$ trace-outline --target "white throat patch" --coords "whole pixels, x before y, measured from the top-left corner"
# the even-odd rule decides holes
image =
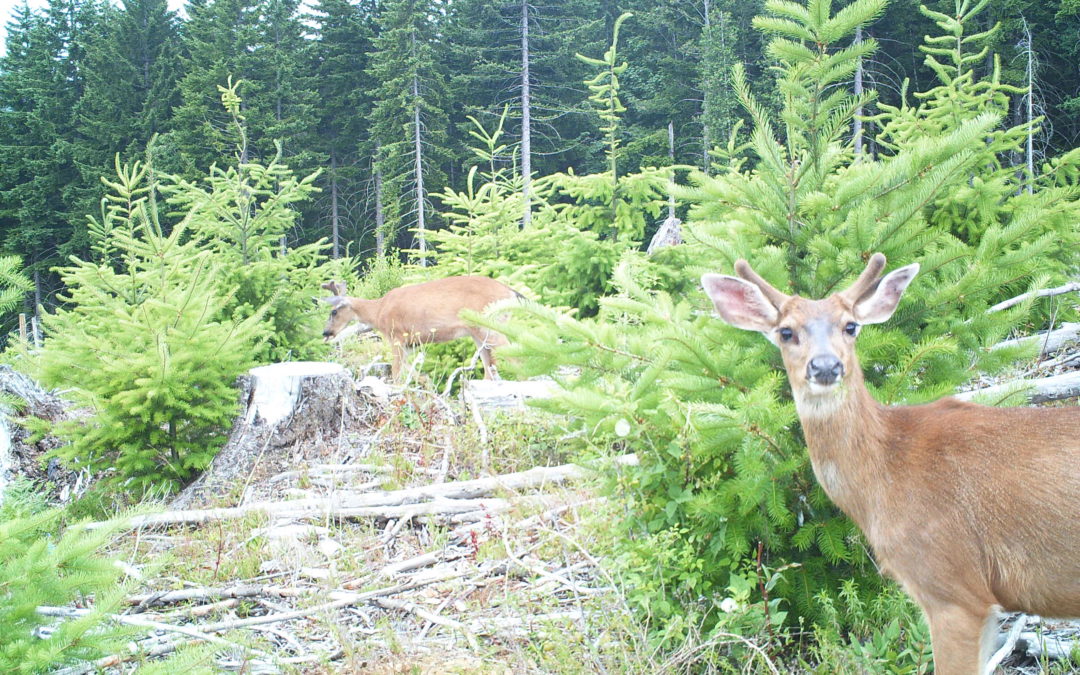
[[[830,416],[835,414],[845,402],[847,394],[846,387],[842,384],[826,388],[813,383],[809,383],[809,392],[794,392],[794,399],[799,417],[803,419],[816,419]]]

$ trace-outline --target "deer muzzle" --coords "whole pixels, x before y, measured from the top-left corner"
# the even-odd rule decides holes
[[[819,385],[828,387],[834,385],[841,379],[844,373],[844,368],[842,362],[834,355],[819,355],[812,358],[807,365],[807,379],[812,383]]]

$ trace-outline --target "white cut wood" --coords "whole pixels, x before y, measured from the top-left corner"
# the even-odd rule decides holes
[[[504,409],[522,409],[526,407],[526,400],[549,398],[557,391],[557,386],[553,380],[533,380],[519,381],[497,380],[470,380],[464,382],[463,395],[468,406],[483,410]]]
[[[977,396],[985,396],[989,397],[1002,396],[1019,389],[1019,393],[1013,394],[1025,396],[1030,403],[1036,403],[1080,397],[1080,371],[1076,371],[1039,379],[1017,380],[979,389],[958,393],[954,397],[961,400],[970,400]]]
[[[272,426],[290,417],[294,410],[300,393],[303,380],[310,377],[317,377],[341,374],[346,371],[340,363],[300,361],[298,362],[285,362],[252,368],[249,372],[252,378],[251,402],[244,422],[249,425],[257,419],[268,425]]]

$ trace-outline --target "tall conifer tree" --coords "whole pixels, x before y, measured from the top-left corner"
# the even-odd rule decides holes
[[[87,214],[95,212],[103,190],[100,178],[113,174],[115,154],[128,158],[139,156],[154,135],[165,130],[173,108],[179,101],[177,83],[180,73],[180,41],[177,15],[169,10],[167,0],[125,0],[120,8],[104,5],[102,19],[86,37],[85,88],[76,108],[80,144],[77,154],[84,195],[78,210]]]
[[[389,200],[387,224],[399,234],[403,228],[413,229],[416,235],[401,242],[416,249],[422,262],[426,260],[426,229],[431,227],[432,212],[427,195],[445,185],[445,174],[439,165],[447,159],[439,149],[445,147],[447,117],[444,107],[446,100],[445,79],[436,50],[438,6],[430,0],[391,0],[384,5],[378,19],[379,30],[369,72],[376,82],[375,103],[371,118],[373,141],[378,150],[375,169],[382,174]]]
[[[319,182],[323,191],[316,203],[321,232],[329,235],[334,258],[344,254],[348,240],[361,239],[359,251],[370,249],[373,227],[360,230],[359,225],[374,221],[372,203],[373,182],[369,180],[371,153],[362,150],[370,145],[368,119],[372,105],[371,92],[374,86],[368,70],[374,30],[375,3],[371,0],[355,4],[346,0],[321,0],[313,6],[313,20],[316,42],[313,48],[315,77],[319,103],[316,149],[327,158]]]
[[[37,285],[37,298],[44,298],[56,289],[50,268],[86,246],[84,216],[78,212],[81,178],[75,160],[79,140],[73,111],[83,91],[83,33],[95,21],[98,10],[95,3],[82,0],[52,0],[40,14],[21,11],[9,28],[8,50],[0,65],[0,95],[3,101],[0,147],[0,224],[6,249],[23,255]]]
[[[182,153],[184,171],[192,176],[214,163],[223,164],[233,161],[232,152],[236,142],[231,121],[221,109],[219,87],[226,86],[229,81],[240,82],[244,103],[243,114],[250,130],[239,156],[240,161],[275,157],[275,140],[283,140],[285,157],[299,170],[314,168],[321,158],[311,153],[311,135],[316,126],[314,112],[315,92],[310,75],[308,45],[304,38],[295,0],[256,2],[252,0],[211,0],[189,4],[190,18],[183,31],[186,51],[184,66],[185,73],[180,83],[182,103],[175,111],[169,141]]]

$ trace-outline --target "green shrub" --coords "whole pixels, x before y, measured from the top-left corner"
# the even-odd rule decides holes
[[[1031,303],[989,315],[985,309],[1003,297],[1048,283],[1078,261],[1070,219],[1080,206],[1077,174],[1058,167],[1034,180],[1030,194],[1018,195],[1027,182],[1022,173],[999,172],[995,158],[1014,149],[1022,136],[1002,127],[999,116],[979,110],[981,98],[957,96],[965,113],[942,117],[950,123],[896,137],[896,146],[876,157],[855,154],[848,136],[852,117],[871,103],[873,95],[851,96],[841,86],[876,45],[872,39],[850,45],[848,35],[882,11],[882,0],[857,0],[834,15],[815,0],[809,6],[777,1],[754,25],[773,36],[768,52],[779,63],[778,93],[784,107],[775,119],[758,103],[738,68],[733,82],[753,125],[746,143],[730,142],[728,162],[716,175],[694,174],[680,194],[690,205],[685,247],[666,261],[624,250],[610,283],[619,293],[599,300],[599,314],[591,320],[539,305],[525,305],[498,326],[512,340],[505,352],[529,375],[550,374],[563,391],[540,406],[570,416],[591,452],[637,452],[640,464],[613,481],[613,489],[629,502],[624,544],[645,571],[634,600],[661,626],[697,611],[705,633],[725,619],[716,608],[735,583],[771,569],[769,601],[780,600],[789,620],[825,621],[824,597],[836,599],[849,578],[861,594],[879,593],[883,583],[856,528],[829,502],[812,475],[777,350],[764,340],[715,321],[704,293],[686,287],[703,272],[730,271],[736,258],[748,258],[763,276],[783,291],[819,298],[850,282],[874,251],[884,251],[893,267],[920,260],[923,269],[891,323],[866,328],[858,346],[870,388],[883,403],[918,402],[940,397],[974,376],[1010,365],[1019,352],[989,348],[1030,316]],[[938,216],[973,199],[965,189],[982,175],[993,175],[1014,198],[967,239]],[[920,107],[877,118],[888,130],[932,112]],[[943,82],[957,89],[978,78],[969,73]],[[763,603],[759,584],[750,584],[752,602]],[[649,555],[665,562],[649,568]],[[1072,166],[1080,156],[1060,160]]]
[[[222,443],[238,407],[233,385],[236,377],[255,363],[254,353],[267,334],[259,312],[242,320],[232,320],[225,311],[233,298],[219,286],[222,274],[211,254],[187,238],[183,223],[166,236],[157,220],[153,185],[146,183],[147,169],[138,165],[120,168],[101,221],[91,220],[90,229],[96,261],[73,259],[71,266],[59,269],[67,290],[65,306],[43,319],[47,338],[39,359],[39,378],[48,387],[61,387],[90,414],[61,423],[54,432],[71,443],[56,450],[55,454],[72,464],[104,473],[109,483],[136,490],[173,489],[208,465]]]
[[[0,512],[0,624],[0,671],[7,673],[39,673],[60,666],[94,660],[121,648],[130,632],[109,624],[104,615],[119,608],[122,588],[118,584],[120,572],[111,561],[95,553],[115,534],[115,528],[102,528],[91,532],[77,526],[61,529],[62,513],[59,509],[45,509],[32,484],[25,482],[8,485]],[[60,620],[37,613],[37,607],[70,605],[76,603],[93,608],[90,613],[76,619]]]

